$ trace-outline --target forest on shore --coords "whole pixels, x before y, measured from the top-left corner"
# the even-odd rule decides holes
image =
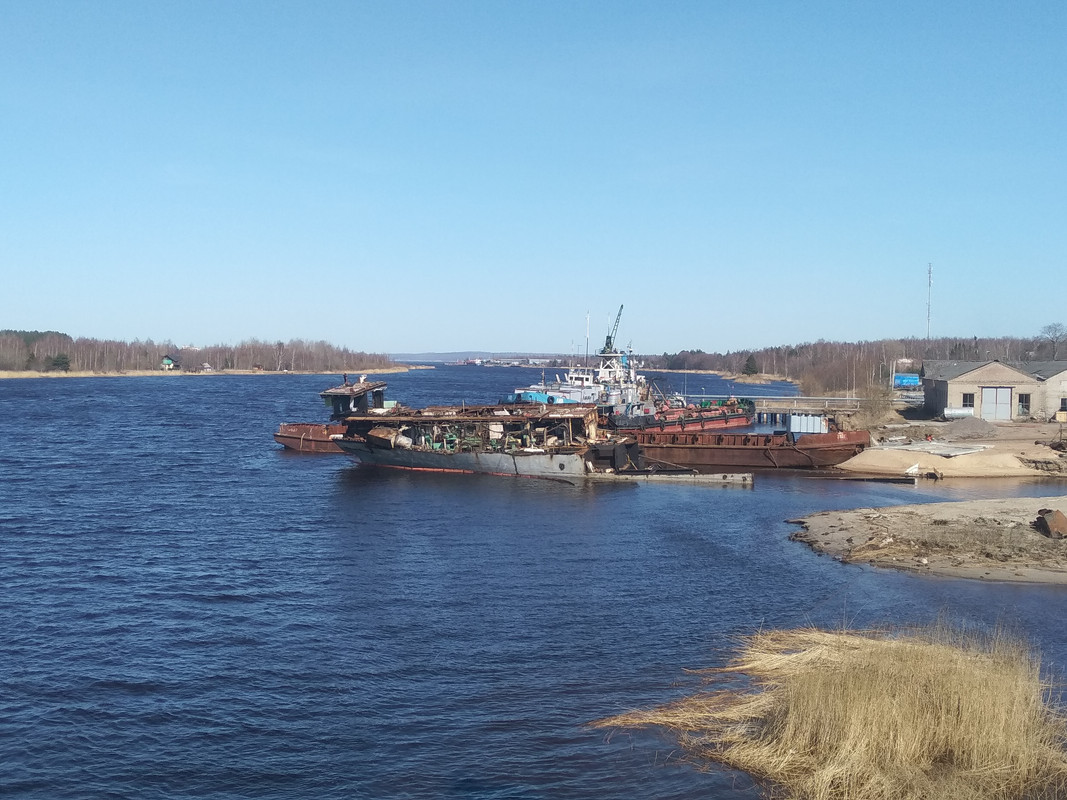
[[[796,382],[804,395],[815,396],[848,394],[866,398],[886,389],[894,373],[917,373],[925,360],[981,361],[995,359],[1010,363],[1055,360],[1067,353],[1067,326],[1057,323],[1046,325],[1033,337],[894,339],[854,342],[821,341],[723,353],[708,353],[696,348],[671,354],[635,356],[646,369],[708,371],[731,375],[769,376]],[[354,351],[321,341],[298,340],[269,342],[252,339],[233,345],[216,345],[201,348],[181,347],[169,341],[123,341],[76,338],[54,331],[22,331],[0,330],[0,371],[77,372],[108,373],[163,370],[165,358],[173,360],[182,372],[221,371],[244,371],[332,373],[382,370],[396,366],[388,355]]]
[[[55,331],[24,331],[2,330],[0,334],[0,371],[78,372],[109,373],[163,370],[165,358],[182,372],[227,371],[281,371],[318,373],[367,371],[394,367],[394,363],[387,355],[367,353],[334,346],[324,341],[297,340],[269,342],[252,339],[233,345],[220,344],[202,348],[178,346],[169,341],[135,340],[131,342],[69,336]]]
[[[923,361],[940,360],[963,361],[982,361],[995,359],[1009,363],[1056,360],[1067,355],[1067,326],[1055,323],[1043,326],[1037,335],[1031,337],[961,338],[956,337],[887,339],[852,343],[823,341],[725,353],[706,353],[698,349],[641,357],[645,367],[651,369],[713,371],[728,375],[771,375],[796,382],[802,395],[811,396],[833,396],[843,394],[866,397],[888,387],[893,374],[919,372]]]

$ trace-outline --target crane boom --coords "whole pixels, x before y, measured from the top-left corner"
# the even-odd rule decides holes
[[[609,353],[614,351],[614,340],[620,323],[622,311],[624,306],[621,304],[613,328],[606,338],[603,353]]]

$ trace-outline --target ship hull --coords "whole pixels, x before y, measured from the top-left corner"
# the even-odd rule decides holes
[[[814,469],[836,466],[861,452],[870,442],[869,433],[861,431],[802,435],[793,440],[792,436],[781,434],[701,433],[669,433],[644,431],[635,434],[647,460],[694,469],[702,473],[719,472],[725,468],[766,469]]]
[[[370,442],[346,439],[337,441],[344,452],[357,457],[364,464],[409,470],[547,478],[571,478],[584,477],[587,473],[587,464],[583,452],[547,452],[536,448],[504,452],[448,452],[414,449],[379,447]]]
[[[340,454],[344,452],[331,437],[342,435],[345,431],[345,424],[297,423],[282,423],[274,434],[274,439],[286,449],[306,453]]]

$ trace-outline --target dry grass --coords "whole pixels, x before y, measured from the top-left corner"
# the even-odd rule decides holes
[[[660,726],[676,734],[689,755],[742,770],[766,782],[777,795],[815,800],[985,799],[1067,797],[1067,760],[1064,753],[1065,719],[1049,702],[1049,686],[1041,679],[1039,658],[1021,642],[1004,635],[980,638],[940,628],[909,632],[831,632],[814,629],[761,632],[745,639],[734,660],[725,669],[700,672],[712,684],[745,676],[750,687],[710,689],[662,707],[618,715],[591,723],[594,727],[627,728]]]

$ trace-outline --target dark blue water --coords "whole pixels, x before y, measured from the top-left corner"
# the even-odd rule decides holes
[[[1059,673],[1067,653],[1067,590],[938,580],[841,565],[788,541],[789,519],[817,510],[986,496],[1063,494],[1063,484],[994,481],[907,487],[760,475],[754,489],[665,486],[577,487],[546,481],[378,472],[339,457],[286,454],[270,437],[278,422],[325,419],[317,394],[337,376],[177,377],[3,381],[0,389],[0,796],[41,798],[751,798],[751,782],[738,773],[702,773],[679,761],[671,741],[651,732],[606,736],[583,723],[621,710],[664,702],[687,691],[683,668],[721,664],[735,636],[764,626],[910,624],[940,617],[980,628],[1006,624],[1031,638]],[[534,370],[445,368],[388,377],[392,397],[413,402],[487,401],[540,376]]]

